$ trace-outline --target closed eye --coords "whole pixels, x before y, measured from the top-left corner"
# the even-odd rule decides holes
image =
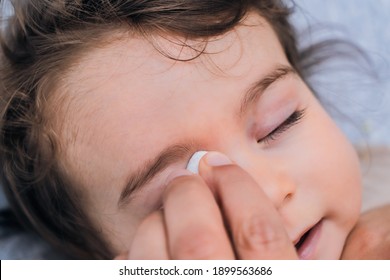
[[[278,137],[296,124],[304,117],[305,113],[305,109],[301,109],[303,110],[298,110],[294,112],[282,123],[276,128],[267,135],[258,140],[257,139],[257,143],[263,143],[267,144],[272,141],[273,141]]]

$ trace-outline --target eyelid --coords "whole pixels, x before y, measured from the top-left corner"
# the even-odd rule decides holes
[[[301,121],[305,114],[306,109],[301,109],[303,110],[296,110],[287,118],[274,129],[266,135],[257,140],[257,143],[263,143],[267,144],[271,141],[276,140],[276,138]]]

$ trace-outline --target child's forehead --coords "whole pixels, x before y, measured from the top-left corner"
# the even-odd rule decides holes
[[[256,48],[261,46],[263,51],[274,53],[280,46],[272,29],[265,20],[256,14],[251,13],[243,21],[232,30],[219,36],[209,38],[187,39],[181,36],[166,34],[152,34],[146,37],[127,32],[114,35],[113,43],[92,50],[82,57],[73,69],[69,73],[68,78],[74,81],[78,79],[85,81],[92,76],[101,78],[108,77],[133,74],[138,78],[142,75],[146,76],[156,75],[180,68],[180,72],[186,69],[193,68],[200,71],[210,71],[217,74],[233,72],[231,74],[235,75],[243,73],[235,73],[239,61],[251,56],[250,52],[256,51]]]
[[[166,100],[170,100],[172,107],[178,102],[192,104],[202,99],[200,95],[211,100],[213,92],[223,92],[225,88],[231,91],[242,92],[260,77],[275,68],[275,64],[288,64],[282,48],[273,30],[263,19],[256,15],[252,15],[233,30],[221,36],[208,40],[204,54],[189,61],[178,61],[165,56],[161,51],[166,50],[186,55],[193,54],[191,48],[186,54],[183,48],[165,38],[159,41],[162,45],[155,46],[146,38],[135,36],[126,36],[122,34],[110,45],[95,49],[86,55],[68,74],[64,80],[66,84],[65,89],[62,93],[69,102],[69,106],[65,104],[66,112],[64,117],[70,125],[89,127],[85,131],[97,138],[95,131],[97,119],[102,118],[101,123],[98,127],[105,121],[111,125],[119,120],[109,120],[113,118],[113,112],[107,108],[116,108],[125,106],[122,119],[138,119],[142,122],[151,116],[151,112],[156,109],[160,109]],[[160,112],[169,115],[171,110]],[[189,43],[198,43],[202,41],[194,40]],[[221,99],[222,95],[214,95]]]

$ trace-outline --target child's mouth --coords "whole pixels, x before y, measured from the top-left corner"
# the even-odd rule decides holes
[[[295,248],[297,252],[300,259],[309,259],[313,258],[315,250],[321,231],[322,220],[319,221],[319,222],[305,232],[303,234],[298,240],[295,244]]]
[[[299,249],[305,241],[307,237],[311,231],[312,228],[309,229],[309,230],[304,233],[304,234],[299,240],[297,244],[295,244],[295,248],[298,252]]]

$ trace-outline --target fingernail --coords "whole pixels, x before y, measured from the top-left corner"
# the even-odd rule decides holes
[[[225,155],[221,153],[217,152],[210,152],[205,156],[206,162],[209,166],[220,166],[232,164],[232,161]]]

